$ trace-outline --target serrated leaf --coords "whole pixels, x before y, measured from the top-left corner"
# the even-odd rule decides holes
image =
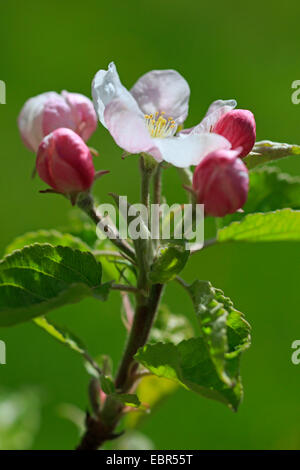
[[[152,345],[146,345],[137,352],[135,359],[154,374],[174,381],[187,389],[195,392],[205,397],[219,401],[225,404],[236,411],[242,397],[242,387],[239,376],[234,386],[230,387],[220,380],[213,363],[209,355],[208,350],[203,338],[198,337],[183,341],[177,345],[160,343]],[[236,360],[232,362],[232,372],[238,372],[238,364]]]
[[[219,230],[217,236],[217,241],[221,242],[236,241],[251,242],[300,241],[300,211],[296,211],[289,209],[284,209],[273,212],[250,214],[245,216],[241,221],[233,222],[229,225]]]
[[[247,348],[250,346],[250,325],[246,322],[241,313],[235,309],[232,302],[229,298],[225,297],[222,291],[213,287],[210,282],[198,280],[188,287],[194,306],[201,330],[204,341],[207,347],[208,353],[215,367],[217,374],[222,381],[232,387],[238,379],[235,368],[233,375],[230,361],[236,358]]]
[[[15,250],[24,248],[26,246],[36,243],[44,244],[46,243],[55,246],[65,246],[82,251],[91,251],[97,259],[101,262],[103,269],[110,279],[114,279],[119,280],[120,272],[114,265],[115,259],[113,256],[109,257],[97,254],[99,249],[101,249],[113,251],[110,245],[109,245],[105,239],[106,245],[101,241],[103,246],[96,242],[95,228],[93,228],[95,239],[95,241],[91,235],[91,229],[89,224],[85,230],[83,225],[79,224],[78,232],[74,231],[78,236],[75,236],[67,232],[63,233],[55,230],[40,230],[36,232],[29,232],[15,239],[5,250],[5,255],[10,254]],[[86,243],[83,239],[87,239],[90,243]],[[97,249],[93,253],[94,245]],[[82,239],[78,237],[80,236],[84,237]]]
[[[22,249],[24,247],[35,243],[44,244],[46,243],[55,246],[65,246],[83,251],[89,251],[90,247],[79,238],[67,233],[62,233],[58,231],[54,230],[40,230],[36,232],[29,232],[17,238],[7,247],[5,251],[5,255],[9,254],[16,250]]]
[[[91,253],[74,250],[68,247],[34,244],[5,257],[0,263],[0,326],[7,326],[26,321],[38,316],[42,316],[49,311],[65,304],[77,302],[87,296],[103,297],[101,281],[102,271],[101,264],[95,259]]]
[[[161,249],[159,254],[157,258],[153,264],[149,276],[150,280],[154,283],[164,283],[168,282],[174,278],[184,267],[188,259],[189,255],[189,251],[182,247],[169,246],[169,247]]]
[[[241,220],[249,213],[262,212],[268,212],[280,209],[288,208],[295,209],[300,209],[300,178],[292,176],[286,173],[281,172],[279,168],[269,166],[253,170],[249,173],[250,179],[250,187],[247,201],[243,208],[243,213],[238,212],[229,215],[219,220],[219,225],[226,226],[231,222]]]
[[[172,314],[169,309],[166,305],[161,305],[158,313],[157,318],[151,330],[150,335],[150,342],[170,342],[176,344],[182,341],[182,340],[191,338],[193,335],[193,329],[189,321],[185,316]]]

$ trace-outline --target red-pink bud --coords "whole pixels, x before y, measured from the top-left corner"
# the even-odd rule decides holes
[[[197,202],[204,205],[205,214],[216,217],[222,217],[228,214],[234,213],[244,205],[247,199],[249,182],[248,171],[242,160],[238,157],[239,153],[239,149],[235,150],[220,150],[212,152],[205,157],[196,168],[193,177],[193,188],[197,197]]]
[[[54,92],[48,92],[29,99],[25,104],[22,109],[18,119],[18,124],[22,139],[25,145],[34,152],[36,152],[40,143],[45,136],[56,129],[64,127],[72,129],[86,141],[93,133],[97,127],[97,117],[92,102],[86,97],[80,94],[63,91],[61,94]]]
[[[65,128],[61,128],[56,130],[44,138],[38,149],[36,164],[36,168],[40,178],[56,191],[65,194],[73,195],[88,190],[92,185],[94,181],[95,173],[92,156],[89,149],[83,140],[74,131]]]
[[[236,109],[238,110],[232,110],[223,115],[218,121],[212,130],[213,132],[223,136],[232,144],[232,149],[237,149],[238,147],[242,147],[242,152],[238,155],[242,158],[249,154],[255,144],[256,134],[256,125],[254,115],[248,110]]]

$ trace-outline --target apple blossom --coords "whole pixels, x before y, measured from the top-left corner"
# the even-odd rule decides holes
[[[207,155],[196,168],[193,177],[193,188],[196,194],[197,202],[204,205],[205,214],[210,216],[221,217],[235,212],[243,206],[247,200],[249,180],[248,171],[245,165],[239,157],[241,149],[239,148],[235,150],[218,150]]]
[[[44,138],[39,147],[37,155],[36,166],[37,171],[41,179],[57,192],[73,196],[81,192],[86,191],[92,186],[95,176],[95,171],[92,156],[88,147],[78,134],[71,130],[66,128],[61,128],[55,130]]]
[[[55,92],[47,92],[31,98],[26,102],[21,111],[18,120],[18,124],[22,139],[25,145],[35,153],[43,138],[51,132],[58,128],[69,128],[76,132],[86,142],[96,129],[97,125],[97,117],[94,110],[92,102],[86,96],[76,93],[70,93],[66,91],[62,91],[61,95]]]
[[[185,167],[198,164],[204,156],[213,151],[220,149],[231,149],[231,143],[224,137],[211,131],[211,125],[215,124],[220,117],[236,106],[235,100],[224,101],[220,100],[214,102],[210,107],[202,125],[203,132],[198,132],[197,127],[187,132],[181,132],[175,136],[177,130],[187,117],[190,92],[189,86],[185,79],[175,70],[155,70],[147,73],[138,80],[129,92],[122,84],[114,63],[110,63],[108,70],[99,70],[95,76],[92,85],[92,90],[94,105],[100,121],[109,131],[117,144],[127,152],[132,153],[138,153],[142,152],[150,154],[158,161],[164,160],[178,167]]]

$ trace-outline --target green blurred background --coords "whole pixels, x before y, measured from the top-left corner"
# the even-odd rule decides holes
[[[300,78],[299,59],[299,1],[271,2],[253,1],[198,2],[194,0],[155,2],[140,0],[105,2],[94,0],[0,1],[0,36],[1,44],[0,77],[7,84],[7,105],[0,105],[1,167],[1,218],[0,247],[1,253],[13,238],[28,231],[65,226],[69,207],[67,201],[54,196],[40,195],[37,191],[45,186],[39,179],[30,180],[35,157],[21,144],[16,123],[17,114],[27,98],[45,91],[66,89],[90,95],[91,81],[98,68],[105,68],[111,60],[115,61],[124,84],[130,87],[140,75],[152,69],[174,68],[184,75],[192,89],[188,125],[197,123],[212,100],[236,98],[240,107],[251,109],[256,115],[258,138],[300,144],[300,107],[291,103],[291,82]],[[299,305],[300,297],[299,281],[300,247],[296,242],[250,245],[234,244],[211,248],[193,257],[183,276],[190,281],[196,278],[208,279],[233,299],[237,307],[245,313],[253,328],[253,346],[242,359],[242,372],[246,397],[236,415],[221,405],[180,389],[143,423],[142,430],[154,443],[157,449],[300,449],[300,414],[299,403],[300,367],[291,363],[291,343],[300,337]],[[0,390],[13,393],[37,389],[41,402],[40,427],[33,442],[21,444],[36,449],[72,449],[79,438],[76,428],[58,415],[58,406],[62,403],[72,403],[85,410],[87,406],[87,375],[80,358],[29,323],[14,328],[0,329],[0,338],[7,343],[7,365],[0,365]],[[120,321],[118,294],[113,294],[108,304],[89,300],[53,312],[50,317],[68,326],[84,339],[93,354],[110,353],[116,363],[123,348],[125,333]],[[100,201],[109,201],[107,191],[115,191],[137,201],[138,194],[137,158],[121,160],[121,153],[105,130],[100,127],[89,143],[98,149],[101,155],[96,161],[97,169],[110,169],[111,173],[96,184],[96,193]],[[174,313],[193,314],[185,295],[176,285],[170,285],[164,299]],[[170,170],[165,174],[164,191],[172,202],[182,201],[184,197],[176,171]],[[300,175],[300,160],[295,157],[280,162],[281,169]]]

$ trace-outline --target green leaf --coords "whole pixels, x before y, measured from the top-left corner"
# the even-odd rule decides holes
[[[250,327],[240,312],[235,309],[230,299],[224,296],[221,290],[213,288],[208,281],[196,281],[191,285],[186,287],[192,299],[201,330],[201,337],[185,340],[176,345],[165,343],[150,344],[139,350],[135,358],[153,373],[159,376],[173,380],[190,390],[194,391],[206,397],[221,401],[236,410],[242,398],[242,385],[239,370],[241,353],[250,346]]]
[[[102,374],[100,377],[100,382],[102,391],[107,395],[114,397],[116,399],[125,406],[134,407],[134,408],[138,408],[142,405],[138,398],[137,395],[133,394],[123,394],[117,393],[115,387],[114,383],[110,377]]]
[[[133,394],[118,394],[116,393],[112,395],[125,406],[127,406],[135,408],[139,408],[141,405],[141,403],[137,395]]]
[[[75,336],[75,335],[65,328],[57,325],[52,322],[48,321],[45,317],[38,317],[33,320],[35,324],[41,328],[49,334],[54,338],[61,343],[65,345],[74,351],[84,356],[86,349],[81,340]]]
[[[201,330],[203,339],[206,345],[209,356],[213,363],[220,380],[232,387],[238,379],[238,369],[232,367],[231,363],[233,359],[239,359],[240,354],[250,346],[250,326],[245,320],[240,312],[235,309],[232,302],[229,298],[225,297],[222,291],[213,287],[210,282],[197,280],[192,285],[188,286],[188,290],[191,296],[199,323]]]
[[[231,388],[220,380],[213,363],[209,355],[207,347],[202,337],[182,341],[178,345],[158,343],[153,345],[146,345],[137,352],[135,359],[154,374],[174,381],[187,389],[195,392],[205,397],[220,401],[236,411],[242,397],[242,387],[239,377],[234,387]],[[232,366],[232,372],[237,369],[237,361],[233,361]]]
[[[100,378],[101,387],[104,393],[108,395],[111,395],[115,394],[115,387],[113,382],[111,378],[102,374]]]
[[[250,179],[250,187],[247,201],[243,208],[243,213],[237,212],[218,220],[222,226],[227,226],[230,222],[243,219],[247,213],[263,212],[267,212],[285,208],[300,209],[300,178],[284,173],[278,168],[269,166],[253,170],[249,173]]]
[[[166,305],[161,305],[159,309],[158,315],[153,327],[152,328],[150,334],[150,342],[170,342],[176,344],[182,341],[182,340],[191,338],[193,335],[193,329],[189,321],[185,316],[172,314],[169,309]]]
[[[162,248],[158,257],[153,264],[149,276],[150,280],[154,283],[165,283],[173,279],[184,267],[189,257],[190,252],[183,247],[170,246],[167,248]]]
[[[240,221],[232,223],[226,227],[222,228],[218,231],[217,238],[219,242],[237,241],[250,242],[300,241],[300,211],[296,211],[289,209],[284,209],[267,213],[249,214]]]
[[[295,155],[300,155],[300,145],[290,145],[290,144],[274,142],[265,140],[266,141],[256,142],[252,152],[244,159],[244,161],[249,169],[251,169],[259,165],[290,156]]]
[[[16,238],[5,250],[5,254],[9,254],[18,249],[21,249],[26,246],[36,243],[44,244],[45,243],[55,246],[65,246],[82,251],[89,251],[93,252],[94,246],[96,242],[96,234],[95,237],[95,241],[90,235],[90,226],[88,225],[85,232],[83,226],[79,224],[78,231],[79,232],[73,231],[78,234],[78,237],[69,233],[64,233],[54,230],[42,230],[35,232],[30,232]],[[104,270],[107,274],[109,278],[115,279],[119,279],[119,273],[114,265],[115,257],[100,256],[95,253],[95,257],[100,260]],[[107,244],[100,247],[100,242],[97,248],[106,249],[113,251],[110,245]],[[89,241],[89,243],[87,243],[80,238],[79,235],[81,236]]]
[[[36,232],[29,232],[21,236],[16,238],[5,250],[5,254],[9,254],[16,250],[21,249],[26,246],[36,243],[44,244],[45,243],[53,245],[65,246],[83,251],[89,251],[90,249],[88,245],[84,242],[78,238],[74,236],[67,233],[61,233],[55,230],[40,230]]]
[[[74,250],[68,247],[35,244],[14,252],[3,259],[0,263],[0,326],[7,326],[26,321],[38,316],[42,316],[49,311],[66,304],[80,301],[83,297],[93,296],[101,300],[107,287],[101,285],[102,268],[100,263],[95,259],[91,253]]]

